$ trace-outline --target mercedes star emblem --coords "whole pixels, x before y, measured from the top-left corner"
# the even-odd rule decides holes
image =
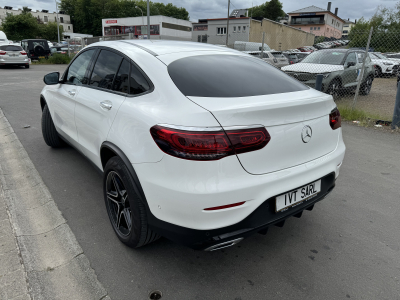
[[[303,129],[301,134],[302,140],[304,143],[308,143],[310,140],[312,136],[312,130],[310,126],[306,125]]]

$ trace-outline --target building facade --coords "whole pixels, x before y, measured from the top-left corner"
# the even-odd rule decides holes
[[[324,36],[330,38],[340,39],[342,36],[343,26],[345,21],[338,16],[338,8],[335,9],[335,13],[331,13],[331,2],[328,2],[328,6],[326,10],[315,6],[311,6],[288,13],[289,17],[289,21],[288,22],[290,26],[315,34],[317,36]]]
[[[192,22],[184,20],[158,15],[160,16],[150,16],[150,39],[169,39],[190,41],[192,37]],[[146,38],[147,34],[147,17],[134,17],[130,18],[122,18],[102,19],[102,31],[104,36],[120,35],[132,33],[137,38],[143,37]]]
[[[343,38],[347,38],[353,26],[354,27],[356,24],[356,19],[355,22],[353,22],[348,19],[347,22],[346,20],[343,26],[342,36]]]
[[[57,12],[49,12],[48,10],[44,10],[38,11],[40,10],[33,11],[31,10],[30,12],[34,17],[38,19],[39,22],[46,24],[49,22],[57,22]],[[73,26],[71,23],[70,16],[65,14],[61,10],[58,15],[59,24],[63,26],[64,32],[73,32]],[[0,26],[8,14],[14,15],[18,15],[22,13],[22,8],[16,9],[12,9],[14,7],[6,6],[4,7],[0,7]]]
[[[227,18],[213,19],[200,19],[198,23],[193,23],[192,41],[220,45],[224,45],[228,44],[228,47],[232,47],[236,41],[258,43],[262,42],[264,32],[264,41],[271,49],[280,50],[286,50],[314,44],[315,35],[277,22],[266,19],[254,19],[242,16],[229,18],[229,30],[227,30]]]

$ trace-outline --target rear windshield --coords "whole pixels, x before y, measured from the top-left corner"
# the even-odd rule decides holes
[[[37,46],[38,45],[39,45],[45,48],[47,44],[47,46],[48,46],[47,42],[43,41],[32,41],[33,47]]]
[[[300,91],[309,89],[308,87],[260,59],[249,56],[229,55],[200,55],[179,59],[169,64],[168,69],[169,74],[175,84],[182,93],[187,96],[210,97],[242,97],[283,93]]]
[[[18,46],[11,45],[7,45],[5,46],[0,46],[0,50],[7,51],[21,51],[23,50],[22,47]]]
[[[285,58],[285,57],[282,53],[278,52],[272,52],[271,54],[276,58]]]

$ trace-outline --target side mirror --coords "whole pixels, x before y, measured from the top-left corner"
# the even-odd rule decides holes
[[[59,83],[60,81],[59,82],[60,73],[58,72],[53,72],[46,75],[45,75],[43,80],[46,85],[54,85]]]
[[[347,67],[355,66],[357,64],[354,62],[348,62],[347,65]]]

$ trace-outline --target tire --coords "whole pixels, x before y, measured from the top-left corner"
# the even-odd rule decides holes
[[[382,76],[382,71],[380,67],[378,66],[376,66],[375,69],[375,77],[378,78]]]
[[[370,76],[368,77],[367,77],[365,81],[360,87],[359,95],[365,95],[363,96],[369,95],[372,87],[373,78]]]
[[[25,68],[28,68],[26,69],[30,68],[30,65],[25,65]]]
[[[48,146],[52,147],[53,148],[58,148],[62,147],[66,144],[65,143],[59,136],[54,125],[50,112],[47,105],[45,105],[42,114],[41,127],[42,125],[42,133],[44,140]]]
[[[333,79],[335,80],[332,80],[328,87],[327,92],[327,94],[331,95],[334,99],[335,100],[339,98],[340,96],[340,92],[339,94],[341,84],[339,80],[337,79]]]
[[[148,226],[145,206],[139,198],[135,191],[133,179],[128,169],[120,157],[114,155],[107,163],[104,169],[103,182],[103,190],[106,208],[113,229],[120,241],[126,245],[133,248],[139,248],[160,238],[160,235],[151,230]]]

